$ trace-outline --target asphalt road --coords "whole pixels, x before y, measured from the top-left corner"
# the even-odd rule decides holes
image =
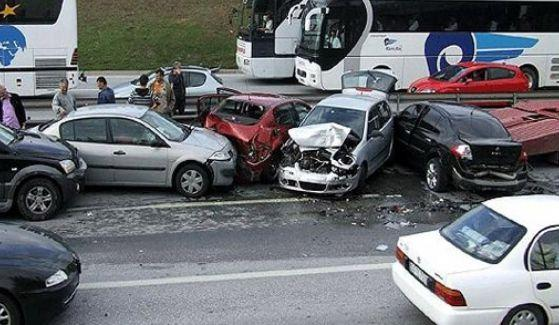
[[[392,283],[389,269],[395,244],[399,236],[438,228],[481,200],[479,196],[458,192],[439,196],[426,191],[418,176],[404,168],[392,166],[374,175],[362,193],[343,198],[315,197],[285,192],[268,185],[246,185],[229,192],[214,192],[206,198],[196,201],[187,200],[169,190],[123,188],[119,189],[90,188],[55,219],[35,224],[63,235],[78,252],[84,265],[80,289],[70,308],[52,324],[429,324],[428,320],[403,297]],[[13,214],[3,216],[3,220],[23,222]]]

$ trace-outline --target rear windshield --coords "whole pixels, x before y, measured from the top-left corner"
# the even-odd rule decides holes
[[[526,233],[526,229],[481,204],[480,206],[470,211],[457,220],[441,230],[441,235],[447,240],[455,246],[475,258],[489,263],[496,264],[500,262],[516,245]]]
[[[436,73],[431,76],[432,79],[444,81],[448,81],[456,77],[462,73],[462,72],[466,69],[460,66],[454,65],[455,66],[451,66],[447,67]]]
[[[249,125],[255,124],[263,117],[266,112],[266,107],[262,105],[255,105],[251,103],[242,101],[238,101],[227,99],[221,103],[215,114],[221,118],[232,122],[240,124]]]
[[[9,0],[4,2],[0,2],[0,9],[6,12],[0,20],[0,25],[28,25],[33,24],[42,25],[55,24],[60,14],[62,6],[63,0],[33,0],[21,1]]]
[[[471,116],[460,118],[454,118],[453,123],[458,130],[460,138],[465,139],[477,140],[486,139],[510,139],[510,135],[499,121],[489,116]]]

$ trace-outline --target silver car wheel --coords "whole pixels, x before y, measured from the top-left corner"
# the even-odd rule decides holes
[[[10,325],[11,323],[11,316],[8,309],[7,310],[6,306],[0,303],[0,325]]]
[[[528,310],[520,310],[513,316],[509,323],[509,325],[538,325],[538,320],[536,316],[532,311]]]
[[[194,195],[200,192],[204,185],[204,180],[202,175],[198,171],[194,170],[187,170],[182,176],[180,180],[181,187],[185,192],[189,194]]]
[[[36,186],[31,189],[28,193],[25,199],[25,203],[27,208],[31,211],[35,213],[44,213],[49,210],[53,203],[52,194],[49,189],[42,186]]]
[[[434,163],[430,163],[427,169],[426,178],[429,188],[434,189],[432,188],[436,188],[438,181],[438,175],[435,164]]]

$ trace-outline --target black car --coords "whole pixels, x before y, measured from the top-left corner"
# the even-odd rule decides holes
[[[65,308],[73,298],[78,287],[81,270],[80,260],[75,252],[58,236],[45,230],[31,226],[0,223],[0,324],[18,325],[23,324],[43,324]]]
[[[80,189],[80,183],[84,176],[87,165],[79,156],[77,150],[67,143],[53,139],[43,135],[21,131],[16,131],[0,126],[0,213],[7,212],[15,205],[26,219],[33,221],[45,220],[51,217],[57,212],[64,202],[73,197]]]
[[[457,103],[435,102],[425,102],[409,106],[399,115],[396,131],[396,149],[400,157],[424,171],[428,188],[436,192],[444,192],[451,183],[462,189],[478,191],[497,190],[512,192],[522,189],[527,182],[526,155],[520,143],[514,141],[503,125],[494,117],[478,108]]]

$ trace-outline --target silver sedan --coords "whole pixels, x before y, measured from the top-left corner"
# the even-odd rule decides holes
[[[86,184],[91,185],[173,187],[182,194],[188,197],[200,197],[207,193],[211,186],[231,186],[235,175],[236,159],[236,151],[228,139],[212,131],[180,124],[162,116],[144,107],[117,104],[111,105],[90,106],[71,113],[65,119],[40,126],[38,131],[67,141],[77,148],[89,167],[86,176]]]

